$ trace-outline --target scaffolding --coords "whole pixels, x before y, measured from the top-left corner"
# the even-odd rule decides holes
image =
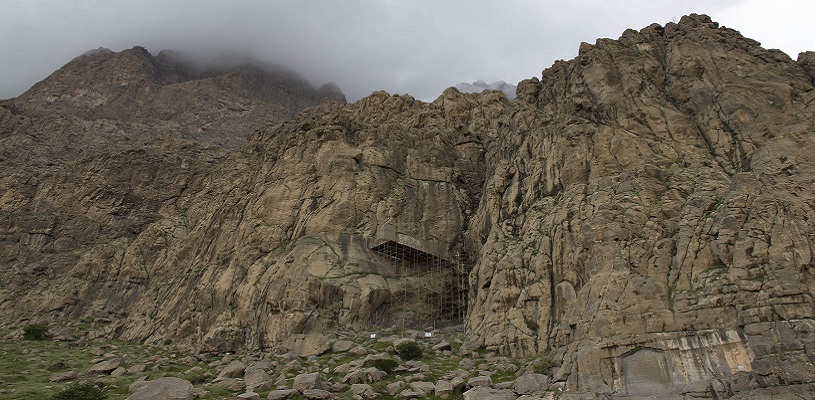
[[[369,248],[381,257],[383,266],[388,266],[388,274],[392,281],[397,282],[398,287],[391,287],[392,297],[390,305],[395,314],[393,321],[381,321],[397,324],[403,328],[423,329],[429,327],[436,329],[463,323],[467,310],[467,269],[463,257],[459,254],[451,255],[444,246],[428,241],[423,241],[407,235],[398,233],[394,227],[386,226],[379,229],[369,244]]]

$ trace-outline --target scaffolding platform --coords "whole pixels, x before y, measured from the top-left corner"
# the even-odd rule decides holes
[[[467,307],[467,279],[468,269],[465,262],[458,253],[454,256],[450,254],[449,246],[437,242],[419,239],[409,235],[399,233],[396,227],[391,225],[384,225],[379,228],[374,236],[368,238],[368,249],[382,257],[382,262],[394,271],[402,286],[393,286],[392,305],[402,310],[401,327],[412,326],[419,327],[449,325],[463,323]],[[413,308],[414,318],[409,317],[405,318],[406,314],[412,312],[408,305],[421,308],[421,312]],[[428,280],[415,287],[415,278]],[[416,313],[420,313],[422,317],[415,319]]]
[[[406,234],[399,233],[396,227],[391,225],[384,225],[379,228],[375,234],[369,241],[369,248],[373,251],[391,257],[395,257],[404,260],[414,260],[418,262],[432,263],[441,262],[450,263],[451,259],[449,252],[445,246],[439,243],[425,240],[421,240]]]

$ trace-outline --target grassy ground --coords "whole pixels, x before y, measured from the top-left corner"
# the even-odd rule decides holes
[[[73,382],[51,383],[48,379],[56,372],[76,371],[79,376],[74,382],[94,382],[105,388],[109,400],[125,399],[129,394],[128,387],[135,381],[142,378],[177,377],[190,380],[203,400],[234,399],[239,392],[232,391],[221,385],[211,383],[225,363],[214,363],[222,359],[223,355],[201,355],[175,354],[169,346],[139,345],[120,341],[100,340],[57,341],[53,340],[24,340],[18,329],[0,329],[0,399],[18,400],[49,400],[62,389],[68,387]],[[301,359],[302,370],[285,374],[287,386],[291,387],[294,376],[300,373],[320,372],[324,382],[331,384],[341,383],[344,376],[333,372],[335,367],[365,356],[355,356],[349,353],[329,353],[309,360]],[[432,350],[428,344],[421,344],[424,356],[420,361],[429,365],[429,370],[423,373],[425,381],[436,382],[450,372],[458,369],[461,358],[455,354],[464,335],[445,335],[453,345],[453,352],[445,354]],[[108,375],[92,375],[88,371],[95,362],[115,356],[125,360],[125,369],[143,363],[145,372],[115,377]],[[384,394],[379,399],[396,398],[386,395],[385,387],[393,382],[410,380],[416,372],[396,371],[371,385],[379,392]],[[393,345],[362,337],[349,339],[366,348],[370,352],[393,353]],[[84,322],[67,324],[74,337],[83,337],[89,331],[104,328],[103,323]],[[492,377],[495,384],[515,380],[517,372],[496,370]],[[483,354],[477,354],[476,369],[485,367]],[[531,360],[511,360],[517,368],[524,365]],[[351,399],[351,393],[336,393],[337,399]],[[458,391],[447,398],[453,400],[464,398]],[[249,359],[259,359],[263,354],[252,354]],[[269,390],[259,393],[265,399]],[[409,388],[407,382],[400,391]],[[236,359],[247,355],[235,355]],[[425,398],[435,399],[432,395]]]
[[[167,376],[187,379],[208,392],[202,399],[234,398],[234,394],[218,386],[204,386],[203,382],[209,382],[215,377],[216,371],[205,362],[197,360],[192,364],[189,359],[182,360],[186,355],[174,354],[169,348],[162,346],[139,345],[120,341],[78,341],[26,340],[18,335],[8,335],[18,329],[0,330],[0,351],[3,355],[0,359],[0,398],[12,400],[19,399],[48,399],[73,382],[50,383],[49,379],[54,373],[73,371],[78,373],[78,381],[98,383],[104,387],[110,400],[124,399],[129,395],[128,386],[141,376],[150,379]],[[108,375],[95,375],[88,372],[91,366],[105,355],[111,353],[126,360],[125,368],[140,364],[145,364],[145,372],[137,374],[120,376],[115,378]],[[79,335],[90,329],[97,328],[99,324],[86,322],[71,326],[72,333]]]

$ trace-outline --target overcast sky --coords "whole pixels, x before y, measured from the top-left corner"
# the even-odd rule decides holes
[[[167,48],[192,53],[229,52],[249,52],[261,59],[289,66],[317,85],[330,81],[337,83],[352,102],[377,90],[410,94],[422,100],[432,100],[445,88],[462,82],[503,80],[512,83],[537,75],[558,59],[573,59],[581,41],[593,43],[597,37],[617,38],[627,28],[639,29],[655,22],[663,25],[688,13],[706,13],[716,21],[762,43],[765,47],[782,49],[794,59],[800,51],[815,50],[815,1],[807,0],[680,0],[491,0],[327,0],[323,1],[281,0],[0,0],[0,98],[15,97],[81,53],[101,46],[118,51],[141,44],[154,54]]]

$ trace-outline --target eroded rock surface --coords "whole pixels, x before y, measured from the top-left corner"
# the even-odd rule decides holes
[[[581,47],[577,59],[555,63],[538,77],[519,83],[515,101],[496,91],[465,95],[451,88],[431,104],[380,91],[351,105],[334,102],[307,109],[285,123],[278,121],[316,93],[272,102],[255,70],[190,80],[141,50],[92,54],[0,107],[0,144],[1,264],[0,309],[6,320],[113,315],[119,319],[104,335],[153,343],[170,338],[180,346],[209,351],[272,347],[334,331],[453,318],[463,311],[478,347],[514,356],[549,354],[555,359],[550,388],[647,396],[657,392],[694,393],[716,383],[724,392],[779,385],[808,386],[815,378],[808,354],[813,354],[813,254],[815,235],[815,119],[812,53],[802,53],[797,62],[696,14],[663,26],[655,25]],[[373,251],[372,241],[384,230],[412,245],[461,261],[448,269],[423,266],[437,258],[409,262]],[[155,109],[164,95],[180,105],[202,90],[216,100],[168,111],[167,117],[140,121],[141,115],[164,115]],[[81,69],[114,66],[116,90],[82,81]],[[467,308],[448,287],[461,273],[468,274]],[[220,139],[224,134],[252,136],[240,151]],[[218,106],[217,97],[242,93],[242,105]],[[337,99],[334,88],[316,91]]]

